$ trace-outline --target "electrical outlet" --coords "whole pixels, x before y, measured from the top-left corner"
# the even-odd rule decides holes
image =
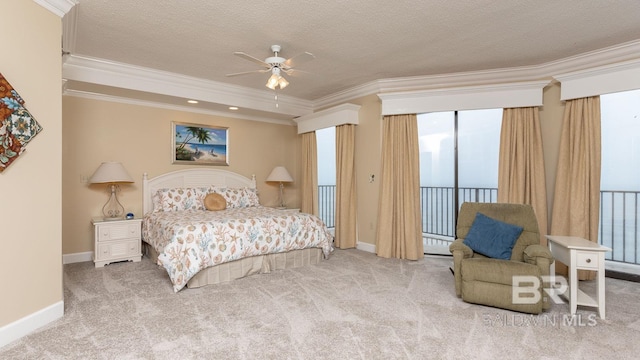
[[[88,176],[84,175],[80,175],[80,183],[83,184],[87,184],[88,182]]]

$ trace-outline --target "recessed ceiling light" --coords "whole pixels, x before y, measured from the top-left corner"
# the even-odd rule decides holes
[[[235,106],[231,106],[230,105],[229,110],[238,110],[239,108]]]
[[[191,104],[196,104],[199,102],[196,100],[188,100],[187,102]]]

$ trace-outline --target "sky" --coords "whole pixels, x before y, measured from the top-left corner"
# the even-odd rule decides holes
[[[497,188],[499,140],[502,115],[502,109],[458,111],[458,187]],[[420,186],[441,187],[454,187],[454,170],[455,162],[454,139],[454,111],[418,114],[418,123],[420,162]]]
[[[602,151],[601,166],[602,171],[601,180],[601,190],[627,190],[640,191],[640,90],[631,91],[609,94],[601,96],[601,140]]]
[[[335,146],[335,127],[325,128],[327,129],[316,130],[316,140],[318,148],[317,154],[318,166],[318,185],[335,185],[336,181],[336,163],[335,159],[336,155]]]
[[[204,144],[215,145],[226,145],[226,136],[227,128],[215,128],[203,126],[194,125],[186,124],[185,125],[175,124],[176,140],[177,143],[181,143],[184,139],[191,136],[186,129],[189,126],[200,127],[208,130],[210,140]],[[192,138],[189,142],[194,144],[198,144],[199,142],[196,138]]]

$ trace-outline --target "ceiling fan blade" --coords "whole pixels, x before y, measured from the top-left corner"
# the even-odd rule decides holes
[[[296,69],[282,69],[281,71],[291,76],[298,76],[302,74],[317,75],[314,73],[302,70]]]
[[[226,74],[225,76],[230,77],[236,76],[249,74],[256,73],[264,73],[270,71],[270,69],[263,69],[259,70],[247,71],[243,72]]]
[[[234,52],[234,55],[238,56],[245,59],[267,68],[271,68],[271,65],[267,63],[262,60],[256,58],[243,52]]]
[[[299,54],[292,57],[288,59],[283,63],[284,65],[287,69],[291,68],[296,67],[301,64],[309,61],[315,59],[315,57],[312,53],[306,52]]]

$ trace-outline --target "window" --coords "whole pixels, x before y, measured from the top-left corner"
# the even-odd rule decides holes
[[[599,242],[603,245],[612,248],[612,252],[606,253],[606,258],[622,264],[640,264],[640,108],[640,90],[635,90],[616,93],[601,95],[601,139],[602,143],[601,168],[600,217]],[[640,273],[640,267],[629,268],[619,269],[620,270]]]
[[[458,207],[465,201],[497,202],[497,187],[500,132],[502,117],[502,109],[437,112],[418,115],[418,126],[420,154],[420,169],[422,221],[422,230],[425,241],[425,253],[448,253],[448,246],[455,236],[455,228]]]
[[[336,142],[335,127],[331,127],[323,129],[316,130],[317,153],[318,167],[318,203],[319,216],[329,228],[335,228],[335,211],[336,177]]]

